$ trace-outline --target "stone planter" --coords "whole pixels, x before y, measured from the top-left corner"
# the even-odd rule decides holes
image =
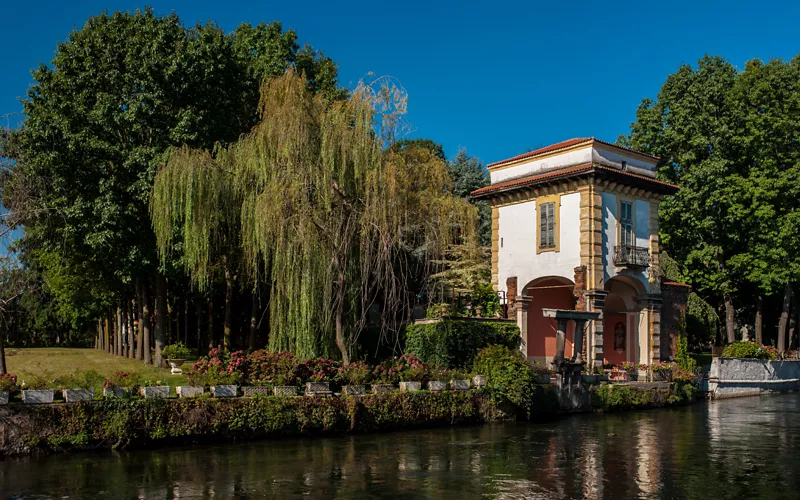
[[[427,384],[427,388],[429,391],[436,392],[440,392],[446,390],[446,382],[442,381],[429,381]]]
[[[166,359],[169,364],[171,368],[171,373],[174,374],[181,374],[183,373],[180,367],[184,364],[185,360],[181,359]]]
[[[422,383],[419,381],[404,381],[399,384],[401,392],[405,393],[406,392],[414,392],[422,390]]]
[[[256,395],[267,396],[271,394],[270,388],[266,386],[242,386],[243,395],[246,397],[252,397]]]
[[[609,381],[616,382],[627,382],[630,380],[630,376],[628,372],[624,370],[618,369],[614,369],[606,371]]]
[[[371,387],[372,394],[384,394],[393,392],[395,390],[395,386],[392,384],[372,384]]]
[[[226,384],[224,385],[219,385],[211,386],[211,393],[216,397],[236,397],[237,393],[237,385]]]
[[[305,396],[331,396],[330,386],[330,382],[307,382],[305,386]]]
[[[549,384],[551,381],[551,374],[549,373],[539,373],[541,374],[537,374],[537,383],[540,384]]]
[[[141,395],[148,399],[164,399],[169,397],[169,386],[148,386],[144,387],[141,387],[140,390]]]
[[[7,405],[9,402],[9,398],[10,394],[7,392],[0,392],[0,405]]]
[[[109,388],[103,388],[103,396],[105,397],[128,398],[130,395],[130,388],[114,387]]]
[[[650,376],[650,381],[654,382],[667,381],[667,372],[663,371],[651,371]]]
[[[472,384],[477,388],[482,388],[486,386],[486,376],[482,375],[476,375],[472,377]]]
[[[94,398],[94,389],[62,389],[62,393],[64,400],[68,403],[80,401],[88,401]]]
[[[54,396],[54,390],[22,390],[22,397],[23,403],[28,404],[33,404],[52,403]]]
[[[450,385],[452,390],[470,390],[470,379],[465,380],[451,380]]]
[[[273,391],[274,395],[279,396],[296,396],[297,392],[297,386],[274,386]]]
[[[342,387],[342,393],[349,396],[364,395],[367,393],[366,386],[362,385],[347,385]]]
[[[201,396],[204,392],[204,387],[200,386],[178,386],[175,388],[177,396],[181,398],[194,397]]]

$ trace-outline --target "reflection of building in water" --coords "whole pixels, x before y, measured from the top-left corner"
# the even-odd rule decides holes
[[[640,492],[649,498],[654,497],[662,489],[662,482],[661,471],[657,421],[650,418],[641,418],[636,421],[635,429],[637,446],[636,447],[637,460],[636,481],[639,488]]]
[[[591,500],[603,498],[603,475],[604,477],[602,450],[596,439],[586,437],[584,441],[582,447],[581,461],[580,465],[582,482],[582,497]]]

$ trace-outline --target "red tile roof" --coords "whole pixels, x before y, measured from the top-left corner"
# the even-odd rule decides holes
[[[515,161],[533,157],[548,153],[554,152],[574,146],[586,143],[595,142],[624,150],[658,160],[661,158],[655,156],[594,138],[593,136],[586,138],[575,138],[567,140],[503,160],[488,164],[487,167],[489,169],[507,164]]]
[[[679,190],[678,186],[646,176],[625,171],[614,168],[592,163],[586,163],[580,165],[522,177],[490,185],[476,190],[471,193],[472,198],[485,198],[497,193],[515,190],[536,185],[558,179],[572,177],[592,172],[606,174],[634,181],[642,182],[655,190],[671,194]]]

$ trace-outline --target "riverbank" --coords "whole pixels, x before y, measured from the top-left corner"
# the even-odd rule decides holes
[[[294,397],[212,398],[207,396],[181,399],[106,399],[73,403],[30,405],[15,404],[0,407],[0,455],[6,456],[44,452],[58,452],[100,449],[121,449],[251,440],[290,436],[331,435],[495,422],[516,419],[515,407],[493,401],[486,392],[480,390],[460,391],[394,393],[349,397]],[[693,391],[677,384],[621,385],[614,384],[590,387],[591,410],[612,411],[680,405],[693,401]],[[555,388],[547,384],[539,393],[533,418],[552,418],[564,413],[554,404]]]

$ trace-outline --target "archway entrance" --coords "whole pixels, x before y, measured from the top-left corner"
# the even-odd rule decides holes
[[[557,320],[551,318],[544,318],[542,308],[553,309],[574,309],[575,303],[575,298],[573,294],[574,285],[571,280],[561,277],[543,277],[530,282],[522,292],[531,299],[528,306],[527,323],[527,356],[530,361],[542,362],[549,365],[556,353]],[[569,323],[566,338],[566,352],[572,352],[572,343],[574,336],[572,321]]]
[[[616,276],[605,282],[605,288],[608,293],[603,312],[603,338],[604,364],[618,365],[624,362],[638,363],[640,359],[641,342],[639,337],[640,307],[638,303],[639,296],[644,293],[643,286],[633,278],[621,276]]]

